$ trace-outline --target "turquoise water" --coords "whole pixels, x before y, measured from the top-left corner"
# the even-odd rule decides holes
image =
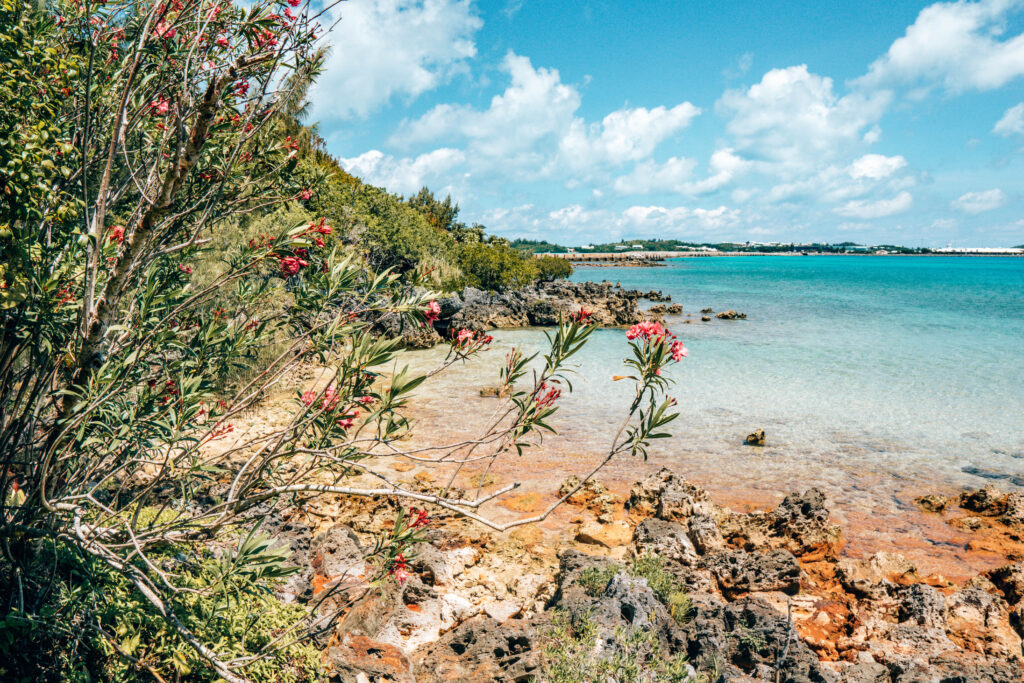
[[[688,342],[692,354],[674,373],[679,383],[675,393],[692,424],[722,431],[735,440],[745,428],[764,427],[774,448],[890,471],[895,478],[931,471],[965,485],[985,482],[964,469],[978,468],[1012,488],[1014,479],[1024,481],[1024,258],[753,256],[675,260],[664,268],[609,269],[580,268],[574,280],[616,280],[626,287],[664,290],[691,315],[708,306],[717,311],[733,308],[748,313],[746,321],[700,323],[699,316],[668,318],[674,331]],[[601,365],[611,365],[620,353],[612,330],[600,334],[593,350]]]
[[[684,315],[666,317],[667,324],[689,346],[690,356],[670,371],[682,415],[672,427],[674,437],[657,444],[648,463],[625,458],[613,462],[604,476],[629,484],[650,467],[668,464],[727,500],[777,501],[784,493],[817,485],[827,491],[840,522],[859,526],[851,535],[878,550],[883,534],[900,550],[911,534],[932,542],[941,522],[907,522],[913,496],[994,482],[1007,491],[1024,484],[1024,258],[748,256],[675,260],[660,268],[579,268],[572,279],[621,282],[622,287],[661,290],[683,305]],[[622,330],[599,330],[577,360],[579,375],[555,422],[560,435],[546,440],[534,460],[519,465],[553,481],[601,458],[630,399],[628,382],[612,381],[628,348]],[[497,364],[512,345],[539,350],[544,334],[537,330],[497,331],[494,349],[481,359],[448,375],[425,403],[427,417],[437,417],[459,437],[490,409],[475,396],[480,386],[495,384]],[[701,322],[699,310],[706,307],[746,312],[747,320]],[[765,428],[769,444],[763,450],[742,445],[743,437],[755,428]]]

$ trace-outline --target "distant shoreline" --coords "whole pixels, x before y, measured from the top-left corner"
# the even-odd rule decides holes
[[[962,257],[985,258],[1024,258],[1024,253],[1019,254],[1009,253],[921,253],[917,254],[897,253],[884,254],[876,253],[841,253],[819,252],[721,252],[719,253],[695,253],[691,256],[682,255],[663,258],[654,258],[616,261],[612,260],[593,260],[582,258],[577,260],[566,256],[560,257],[566,259],[575,267],[613,268],[634,267],[657,267],[670,260],[694,258],[711,258],[761,256],[805,256],[854,257],[878,256],[883,257]]]

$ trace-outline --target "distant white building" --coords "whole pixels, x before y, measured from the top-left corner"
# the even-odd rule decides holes
[[[1024,249],[1018,248],[997,248],[965,247],[960,248],[952,247],[946,247],[934,250],[936,253],[952,253],[975,254],[1024,254]]]

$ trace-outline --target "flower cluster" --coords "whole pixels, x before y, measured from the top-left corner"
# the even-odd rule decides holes
[[[311,221],[306,230],[306,234],[313,234],[312,238],[317,247],[323,247],[325,243],[320,235],[328,235],[332,233],[332,227],[326,223],[326,218],[320,218],[320,221]],[[313,194],[307,190],[302,193],[304,200]]]
[[[627,339],[632,340],[640,338],[646,341],[652,341],[657,342],[669,335],[668,330],[660,323],[656,321],[643,321],[630,327],[626,334]]]
[[[301,268],[309,265],[309,262],[297,256],[277,256],[281,267],[282,276],[287,277],[298,274]]]
[[[688,350],[685,346],[682,341],[676,340],[671,345],[670,350],[672,357],[675,362],[680,362],[684,357],[688,356]]]
[[[415,507],[410,507],[409,513],[410,521],[409,526],[414,529],[427,526],[431,521],[426,510],[422,510]]]
[[[683,358],[687,357],[689,352],[684,343],[660,323],[656,321],[643,321],[630,327],[626,334],[627,338],[631,341],[639,339],[644,341],[644,349],[651,349],[651,359],[661,358],[661,354],[655,354],[654,349],[659,347],[664,349],[663,344],[667,344],[671,359],[675,362],[681,362]],[[654,374],[661,376],[660,360],[651,360],[656,364],[654,368]]]
[[[424,314],[426,324],[432,324],[438,320],[441,309],[439,305],[435,300],[431,300],[428,304]]]
[[[409,568],[404,554],[400,552],[392,563],[391,567],[388,573],[400,584],[404,584],[408,579],[410,575]]]
[[[124,226],[116,225],[109,228],[109,235],[108,240],[111,242],[116,242],[120,245],[124,239]]]
[[[547,383],[542,382],[537,391],[535,398],[538,408],[548,407],[553,405],[561,395],[562,391],[555,387],[548,387]]]
[[[342,429],[347,430],[353,427],[356,419],[359,415],[359,410],[352,410],[352,412],[346,414],[337,420],[337,425]]]
[[[569,316],[570,321],[579,324],[588,324],[594,321],[592,318],[593,313],[583,308],[581,308]]]
[[[165,116],[169,110],[169,100],[162,96],[158,96],[155,100],[151,101],[149,105],[151,116]]]
[[[321,402],[321,405],[324,410],[332,410],[337,404],[340,398],[334,384],[331,384],[325,388]],[[300,401],[307,406],[312,406],[316,400],[317,394],[314,390],[308,390],[302,394]]]
[[[475,333],[463,327],[455,336],[452,340],[452,347],[461,354],[466,355],[482,349],[493,341],[492,335],[485,335],[481,333]]]

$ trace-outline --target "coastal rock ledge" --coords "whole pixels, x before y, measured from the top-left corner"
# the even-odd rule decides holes
[[[862,560],[841,557],[841,530],[831,522],[824,494],[816,488],[788,495],[774,510],[740,513],[715,503],[707,492],[666,468],[634,484],[627,501],[610,495],[601,507],[585,496],[569,503],[578,510],[576,540],[546,538],[536,527],[525,527],[510,534],[491,534],[451,517],[431,530],[430,543],[422,546],[405,585],[387,584],[383,595],[370,590],[335,626],[325,656],[335,681],[521,681],[567,680],[550,674],[571,666],[583,680],[627,680],[608,677],[589,678],[616,662],[629,662],[643,681],[871,683],[952,682],[1020,683],[1024,669],[1024,563],[1009,564],[957,586],[938,575],[923,576],[901,555],[881,552]],[[371,533],[356,518],[351,521],[358,535]]]
[[[560,316],[565,318],[583,308],[591,312],[595,323],[605,326],[621,326],[634,324],[644,319],[637,302],[651,293],[617,288],[609,282],[600,283],[588,282],[576,283],[563,280],[541,284],[501,294],[493,294],[468,286],[461,294],[438,300],[442,311],[434,327],[444,336],[448,331],[466,328],[475,331],[483,331],[493,328],[509,328],[533,326],[548,326],[557,324]]]
[[[377,333],[389,337],[401,337],[408,348],[429,348],[465,328],[475,332],[482,332],[493,329],[556,325],[560,317],[565,318],[583,308],[590,312],[595,323],[602,326],[613,327],[633,325],[645,318],[638,304],[639,300],[661,293],[623,289],[608,282],[575,282],[561,281],[543,283],[504,293],[491,293],[469,286],[461,293],[439,299],[440,315],[432,327],[413,323],[394,313],[386,314],[375,321],[374,328]]]

